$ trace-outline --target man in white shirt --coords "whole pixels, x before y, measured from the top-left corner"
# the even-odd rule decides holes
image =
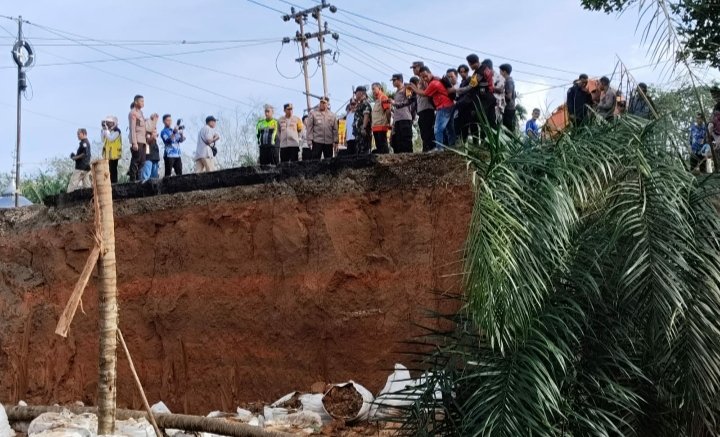
[[[215,144],[220,138],[215,129],[217,121],[213,116],[208,116],[206,119],[206,124],[200,131],[198,136],[197,147],[194,158],[195,160],[195,172],[198,173],[215,171],[214,157],[217,153]]]

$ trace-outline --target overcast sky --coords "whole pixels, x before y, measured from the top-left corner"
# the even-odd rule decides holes
[[[244,0],[177,0],[170,2],[128,0],[121,3],[102,0],[4,0],[0,15],[21,16],[35,25],[24,25],[25,34],[36,50],[36,66],[27,73],[32,87],[23,103],[23,173],[36,171],[48,157],[66,156],[77,147],[76,128],[87,127],[93,140],[99,137],[100,120],[110,114],[118,117],[126,137],[127,115],[133,95],[144,94],[146,102],[145,114],[168,112],[192,125],[208,115],[236,110],[245,111],[258,102],[279,106],[292,101],[298,114],[304,106],[304,83],[295,59],[299,54],[296,44],[281,45],[282,36],[294,36],[298,25],[282,20],[280,13]],[[389,83],[390,75],[399,71],[409,77],[411,61],[422,58],[437,74],[462,63],[472,47],[481,57],[491,57],[496,66],[503,62],[512,63],[522,105],[550,110],[563,101],[566,85],[583,72],[596,76],[612,73],[619,55],[629,67],[643,67],[650,62],[635,30],[637,17],[635,12],[619,17],[584,11],[579,0],[496,0],[445,2],[434,0],[393,1],[371,0],[363,2],[336,0],[337,14],[325,13],[331,29],[340,34],[339,44],[329,43],[329,48],[339,53],[328,71],[333,109],[338,109],[349,97],[353,86],[379,81]],[[15,141],[16,72],[10,51],[17,29],[15,22],[0,18],[0,88],[0,172],[10,172]],[[637,80],[657,84],[666,79],[651,67],[632,70]],[[280,0],[258,0],[271,9],[289,11],[290,6]],[[322,80],[319,70],[312,79],[311,92],[322,95]],[[292,0],[305,8],[317,4],[312,0]],[[377,24],[361,17],[371,18],[397,26]],[[318,31],[314,21],[306,31]],[[100,60],[113,62],[77,63]],[[413,35],[407,29],[429,37]]]

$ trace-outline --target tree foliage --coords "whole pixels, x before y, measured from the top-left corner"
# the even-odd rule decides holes
[[[476,198],[466,250],[466,290],[463,311],[452,317],[455,328],[442,333],[433,332],[432,352],[423,357],[433,370],[424,394],[411,409],[407,429],[411,435],[509,436],[607,436],[611,435],[696,436],[717,435],[720,379],[720,221],[711,197],[720,193],[720,179],[713,176],[697,178],[688,172],[684,161],[666,145],[673,140],[664,123],[627,116],[610,123],[602,121],[529,149],[519,139],[502,133],[491,137],[481,146],[469,146],[464,153],[475,173]]]
[[[660,3],[666,4],[676,17],[676,30],[683,39],[683,56],[690,55],[695,61],[704,62],[709,62],[713,67],[720,68],[720,2],[713,0],[664,0]],[[642,9],[645,3],[655,3],[644,0],[581,0],[582,6],[590,10],[598,10],[607,13],[622,12],[633,6],[638,6]]]

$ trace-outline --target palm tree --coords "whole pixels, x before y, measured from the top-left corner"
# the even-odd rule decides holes
[[[505,436],[598,436],[621,435],[658,436],[716,436],[720,428],[717,417],[720,397],[720,220],[712,198],[720,192],[720,180],[714,176],[694,177],[671,146],[676,141],[662,122],[647,122],[628,115],[609,123],[600,121],[529,149],[518,139],[503,132],[492,134],[482,146],[469,146],[462,152],[474,170],[475,203],[466,250],[464,307],[458,314],[438,315],[451,323],[452,329],[431,331],[424,342],[433,347],[424,355],[422,368],[432,370],[426,377],[425,391],[406,412],[405,429],[412,435]]]

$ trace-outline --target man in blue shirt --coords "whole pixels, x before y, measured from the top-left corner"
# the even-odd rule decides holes
[[[165,114],[163,117],[164,128],[161,132],[161,138],[164,144],[164,157],[165,177],[170,177],[173,168],[176,176],[182,175],[182,165],[180,143],[185,142],[184,131],[184,127],[180,126],[172,127],[172,119],[170,114]]]
[[[532,110],[532,118],[526,122],[525,132],[530,139],[535,140],[539,140],[541,131],[539,126],[537,122],[540,116],[540,109],[536,108]]]
[[[695,123],[693,123],[690,129],[690,139],[692,155],[691,156],[691,168],[694,170],[698,169],[705,174],[706,170],[706,163],[709,156],[708,133],[708,125],[704,122],[704,117],[702,113],[697,113]]]

